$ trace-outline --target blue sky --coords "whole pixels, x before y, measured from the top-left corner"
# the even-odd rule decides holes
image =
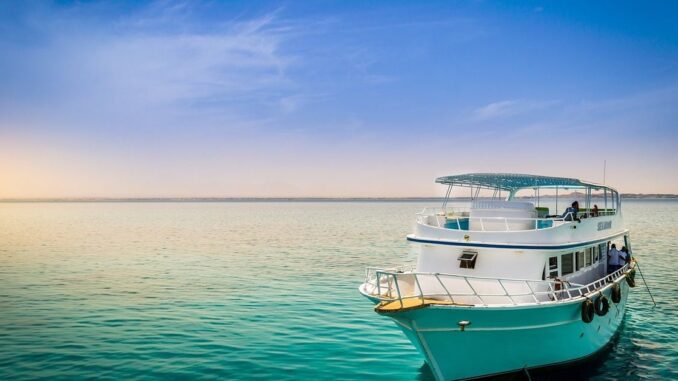
[[[432,180],[437,176],[466,172],[497,171],[558,175],[602,181],[603,160],[607,160],[608,182],[624,192],[678,193],[676,148],[678,125],[678,7],[674,2],[382,2],[156,2],[1,2],[0,7],[0,197],[309,196],[424,196],[440,194]]]

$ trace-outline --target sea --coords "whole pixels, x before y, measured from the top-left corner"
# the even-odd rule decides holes
[[[0,380],[433,380],[433,376],[423,357],[389,319],[375,314],[372,305],[357,292],[367,266],[393,266],[415,262],[416,254],[404,238],[412,230],[415,212],[439,203],[425,202],[0,202]],[[531,379],[652,380],[678,380],[678,202],[669,200],[624,200],[623,213],[631,234],[634,254],[656,303],[655,307],[641,279],[631,295],[623,326],[604,354],[586,364],[536,375]]]

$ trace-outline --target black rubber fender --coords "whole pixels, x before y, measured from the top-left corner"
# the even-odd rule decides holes
[[[581,315],[582,321],[586,322],[584,323],[589,323],[593,320],[595,312],[594,311],[594,304],[590,299],[586,299],[582,304]]]
[[[622,297],[622,293],[620,284],[619,283],[615,283],[612,287],[611,292],[611,297],[612,301],[616,304],[620,302]]]
[[[601,295],[596,298],[594,302],[594,307],[595,313],[599,316],[603,316],[607,314],[609,310],[609,303],[607,298],[601,293]]]
[[[631,269],[626,275],[626,280],[628,284],[630,287],[634,287],[636,286],[635,279],[635,269]]]

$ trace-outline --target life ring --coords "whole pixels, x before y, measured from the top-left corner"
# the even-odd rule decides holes
[[[586,299],[582,304],[581,316],[582,320],[586,323],[590,323],[593,320],[594,316],[594,304],[590,299]]]
[[[611,298],[612,300],[615,304],[620,302],[621,300],[622,295],[621,291],[621,287],[619,283],[615,283],[612,287],[611,292]]]
[[[601,293],[601,295],[596,298],[594,302],[594,309],[596,314],[600,316],[602,316],[606,315],[609,309],[609,303],[607,298]]]
[[[628,284],[630,287],[634,287],[636,286],[635,279],[635,269],[631,269],[626,275],[626,280]]]

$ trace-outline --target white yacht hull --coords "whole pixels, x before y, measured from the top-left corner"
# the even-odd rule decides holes
[[[602,290],[610,302],[609,311],[603,316],[596,315],[591,323],[583,322],[581,316],[582,298],[559,303],[526,306],[496,307],[433,305],[428,307],[383,314],[393,319],[423,355],[438,380],[454,380],[481,377],[571,362],[584,359],[603,349],[612,338],[623,320],[629,287],[623,276],[615,282],[621,285],[622,298],[619,303],[612,303],[610,284]],[[458,324],[461,320],[471,322],[463,331]]]

